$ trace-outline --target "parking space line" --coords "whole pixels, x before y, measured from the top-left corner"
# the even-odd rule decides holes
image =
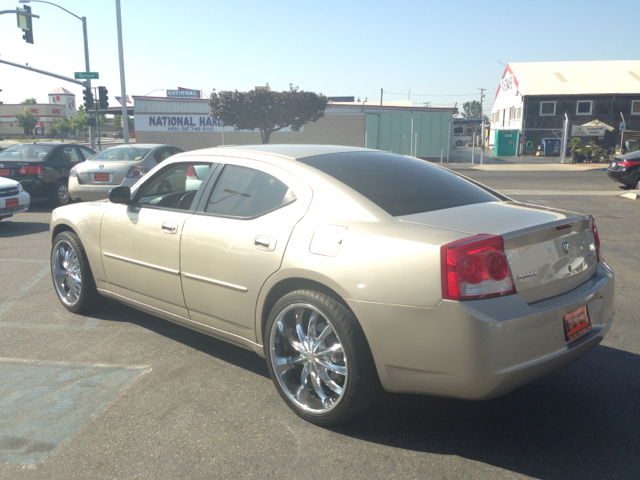
[[[28,259],[0,258],[0,261],[15,262],[37,263],[49,263],[49,260],[44,260]]]
[[[50,272],[50,268],[48,265],[36,274],[34,278],[25,284],[6,300],[0,305],[0,317],[17,301],[23,296],[45,276]]]

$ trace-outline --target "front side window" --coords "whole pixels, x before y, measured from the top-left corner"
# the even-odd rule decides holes
[[[554,101],[543,101],[540,105],[540,115],[543,116],[554,116],[555,114],[556,106],[556,102]]]
[[[586,101],[577,101],[576,115],[591,115],[592,111],[592,106],[593,102],[590,100]]]
[[[80,149],[86,160],[87,159],[88,159],[95,154],[95,152],[83,146],[79,146],[78,148]]]
[[[134,201],[137,205],[182,210],[190,210],[195,196],[212,164],[190,162],[175,164],[156,173],[143,184],[136,194]]]
[[[264,172],[249,168],[232,165],[227,165],[222,172],[205,207],[205,212],[216,215],[243,218],[253,218],[263,215],[283,206],[292,203],[296,198],[294,192],[285,184],[276,178]]]

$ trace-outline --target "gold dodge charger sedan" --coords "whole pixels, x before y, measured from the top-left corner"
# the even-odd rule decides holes
[[[603,261],[594,217],[519,203],[451,171],[414,158],[362,148],[303,145],[264,145],[247,147],[216,148],[177,154],[154,168],[131,188],[122,185],[110,191],[109,200],[70,205],[53,210],[51,224],[51,264],[54,287],[61,302],[72,313],[88,312],[108,297],[165,319],[247,348],[265,357],[276,389],[298,416],[317,424],[333,424],[364,410],[381,390],[474,399],[493,398],[568,366],[595,348],[610,329],[614,316],[614,274]]]

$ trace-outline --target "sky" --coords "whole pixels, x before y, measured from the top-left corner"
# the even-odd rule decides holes
[[[489,111],[506,63],[524,62],[610,60],[640,60],[640,39],[637,24],[640,13],[640,0],[582,1],[498,1],[364,0],[311,2],[238,0],[221,2],[212,0],[121,0],[126,91],[128,95],[167,96],[164,90],[182,87],[201,90],[208,96],[213,89],[245,91],[268,83],[273,90],[288,90],[290,83],[304,90],[331,96],[349,96],[378,102],[383,88],[385,101],[412,99],[415,106],[449,107],[480,98],[480,88],[486,88],[484,107]],[[67,76],[85,70],[82,21],[50,4],[31,2],[32,13],[40,16],[34,23],[34,45],[24,42],[14,14],[0,15],[0,59]],[[113,97],[121,95],[115,0],[52,0],[58,5],[87,20],[91,71],[100,73],[93,86],[107,86],[111,107],[119,105]],[[47,94],[61,86],[76,94],[77,103],[82,103],[82,86],[0,63],[0,101],[10,105],[34,96],[39,103],[48,103]],[[0,0],[0,10],[15,10],[19,1]]]

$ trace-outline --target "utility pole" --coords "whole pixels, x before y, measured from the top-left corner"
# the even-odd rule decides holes
[[[383,102],[383,89],[381,88],[380,106],[382,106]]]
[[[483,164],[484,156],[484,140],[485,136],[484,131],[484,125],[483,104],[484,92],[487,88],[478,88],[481,92],[480,108],[481,120],[481,143],[480,158],[480,162],[481,166]]]
[[[127,98],[126,94],[125,75],[124,68],[123,49],[122,30],[121,15],[120,0],[116,0],[116,8],[118,43],[119,59],[120,75],[121,87],[122,109],[123,131],[124,144],[129,144],[128,109],[126,99]]]

